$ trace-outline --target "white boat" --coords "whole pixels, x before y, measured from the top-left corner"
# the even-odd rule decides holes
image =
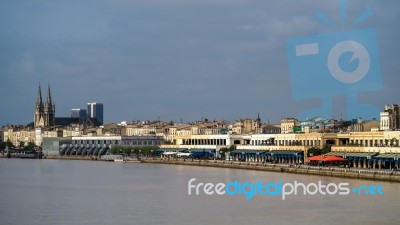
[[[192,153],[180,152],[182,153],[178,153],[177,156],[180,157],[188,157],[192,155]]]
[[[118,155],[114,158],[114,162],[124,162],[124,159],[122,155]]]

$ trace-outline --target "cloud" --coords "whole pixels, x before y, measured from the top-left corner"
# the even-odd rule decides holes
[[[209,117],[223,117],[228,120],[255,115],[259,112],[275,122],[285,115],[296,115],[301,109],[309,107],[309,103],[295,102],[291,95],[285,39],[289,38],[337,31],[316,20],[314,15],[317,10],[323,11],[335,24],[340,24],[338,1],[286,0],[281,1],[215,0],[186,0],[92,1],[1,1],[0,9],[0,93],[13,95],[2,100],[9,105],[7,111],[1,111],[0,124],[11,123],[26,123],[32,120],[33,107],[38,82],[52,84],[58,115],[68,115],[71,107],[84,107],[87,101],[97,100],[105,103],[106,121],[112,121],[151,118],[157,115],[167,120],[179,120],[182,116],[187,120],[195,120],[205,115]],[[400,32],[398,28],[399,2],[366,1],[356,0],[348,3],[348,21],[352,20],[369,7],[375,15],[357,28],[372,27],[377,29],[384,85],[384,90],[369,98],[375,104],[385,104],[378,99],[397,100],[393,93],[400,79],[397,75],[397,54],[400,49],[397,43]]]

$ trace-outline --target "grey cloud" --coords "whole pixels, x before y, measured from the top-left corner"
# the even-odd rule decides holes
[[[203,116],[230,119],[254,116],[259,112],[264,117],[276,122],[283,116],[296,116],[301,110],[314,105],[315,100],[296,102],[291,95],[285,40],[294,37],[335,31],[314,18],[316,10],[322,10],[335,24],[340,24],[338,0],[314,1],[310,0],[298,1],[197,0],[105,1],[1,1],[0,6],[0,92],[9,109],[0,111],[0,124],[11,123],[24,123],[31,122],[37,84],[51,82],[57,107],[57,115],[68,115],[70,107],[84,107],[87,101],[95,100],[104,102],[106,121],[141,119],[152,119],[160,116],[166,120],[195,120]],[[373,17],[361,24],[360,27],[375,27],[378,33],[383,79],[385,89],[365,99],[375,104],[383,105],[382,99],[392,102],[399,101],[393,95],[399,79],[397,75],[397,56],[400,48],[397,42],[400,32],[398,28],[400,6],[398,1],[366,1],[356,0],[349,2],[348,21],[354,20],[367,7],[374,11]]]

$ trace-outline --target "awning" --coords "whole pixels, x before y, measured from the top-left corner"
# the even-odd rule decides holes
[[[400,155],[399,153],[383,153],[373,157],[373,159],[377,160],[394,161],[399,161]]]
[[[306,159],[310,161],[314,161],[331,162],[335,162],[346,161],[348,160],[341,157],[335,156],[334,156],[316,155],[318,156],[313,156]]]
[[[214,149],[188,149],[187,152],[188,152],[192,155],[190,156],[197,157],[202,157],[213,156],[216,152],[216,150]]]
[[[234,150],[230,152],[231,155],[238,154],[261,154],[266,152],[268,151],[257,150],[241,149],[236,149],[238,150]]]
[[[181,152],[187,150],[187,149],[178,148],[164,149],[161,148],[154,151],[154,152],[156,155],[161,154],[163,154],[165,152]]]
[[[337,156],[345,158],[350,160],[369,159],[373,159],[371,158],[375,156],[379,153],[367,152],[330,152],[324,155],[327,156]]]
[[[286,158],[289,157],[295,157],[302,158],[304,154],[304,152],[303,151],[299,151],[283,150],[273,150],[271,151],[262,153],[263,156],[267,156],[282,157]]]
[[[176,155],[178,156],[191,156],[192,154],[193,153],[181,152]]]
[[[215,153],[215,149],[188,149],[187,151],[191,153],[208,153],[213,154]]]
[[[161,154],[165,155],[175,155],[179,153],[177,152],[165,152]]]

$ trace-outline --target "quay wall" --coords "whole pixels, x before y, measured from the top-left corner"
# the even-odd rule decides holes
[[[172,160],[150,159],[142,159],[141,162],[146,163],[171,164],[176,165],[199,166],[208,167],[215,167],[253,170],[275,172],[281,172],[313,175],[322,176],[327,176],[347,178],[375,180],[379,181],[400,182],[400,172],[388,171],[383,172],[381,171],[370,171],[366,172],[361,170],[353,169],[350,170],[342,168],[323,168],[317,169],[306,166],[292,166],[280,164],[264,164],[260,163],[240,162],[226,161],[188,160]]]

